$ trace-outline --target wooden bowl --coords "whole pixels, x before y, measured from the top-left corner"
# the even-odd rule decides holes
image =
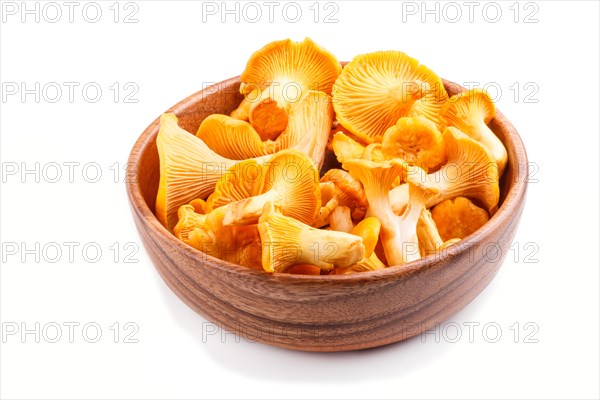
[[[508,153],[508,163],[501,185],[501,205],[498,212],[482,228],[441,254],[429,256],[410,263],[410,269],[388,268],[383,270],[349,275],[323,276],[309,276],[262,272],[222,261],[207,255],[183,243],[161,225],[153,214],[159,178],[159,160],[155,141],[159,127],[159,119],[155,120],[141,135],[132,149],[129,160],[127,191],[134,220],[144,245],[160,275],[173,292],[189,306],[210,321],[245,338],[285,348],[310,351],[340,351],[370,348],[403,340],[419,334],[446,320],[476,297],[494,277],[509,249],[523,210],[527,184],[527,156],[522,142],[516,130],[501,112],[489,124],[505,145]],[[213,113],[229,114],[243,100],[238,90],[240,82],[237,76],[217,84],[190,96],[168,110],[176,114],[182,127],[194,134],[204,118]],[[459,85],[443,81],[450,96],[464,90]]]

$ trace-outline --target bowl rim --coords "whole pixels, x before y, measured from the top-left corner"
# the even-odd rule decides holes
[[[493,121],[504,126],[509,135],[505,144],[510,159],[512,153],[514,160],[507,167],[517,168],[516,175],[497,212],[480,228],[468,236],[443,250],[442,259],[439,252],[399,266],[393,266],[380,270],[340,275],[306,275],[263,271],[228,262],[204,253],[182,242],[159,222],[144,200],[139,183],[139,158],[155,140],[159,127],[159,117],[154,120],[142,133],[135,142],[128,158],[127,171],[126,189],[132,212],[139,212],[144,228],[154,230],[156,234],[180,251],[188,253],[204,268],[215,268],[225,273],[242,275],[259,279],[286,281],[300,283],[311,283],[341,281],[359,283],[368,281],[393,279],[407,276],[433,268],[439,265],[444,264],[483,241],[495,231],[506,225],[514,218],[519,218],[512,212],[524,200],[527,189],[528,165],[527,155],[522,139],[512,124],[497,108]],[[236,84],[240,81],[240,76],[235,76],[207,87],[187,97],[168,109],[165,113],[171,112],[177,115],[221,86]],[[445,88],[451,85],[460,92],[466,91],[466,88],[454,82],[442,78]]]

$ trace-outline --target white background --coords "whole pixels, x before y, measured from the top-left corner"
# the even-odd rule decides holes
[[[288,397],[525,398],[599,398],[599,303],[598,214],[599,6],[597,2],[498,2],[484,10],[485,2],[476,5],[470,21],[468,4],[426,3],[436,13],[423,15],[423,3],[338,1],[328,6],[321,2],[316,23],[313,2],[298,2],[302,14],[295,24],[294,8],[282,15],[283,1],[276,7],[270,23],[267,5],[259,1],[263,19],[251,24],[256,12],[239,4],[239,24],[233,13],[221,24],[221,1],[215,15],[203,14],[202,2],[138,1],[131,5],[98,2],[103,14],[97,23],[87,22],[81,12],[87,2],[79,2],[69,23],[68,6],[58,2],[62,20],[52,23],[57,11],[39,2],[39,23],[32,13],[21,23],[22,4],[4,1],[0,35],[2,98],[0,105],[2,178],[1,205],[2,257],[0,307],[2,324],[0,394],[4,398],[212,398],[221,397],[284,398]],[[272,40],[290,37],[299,41],[307,35],[345,61],[362,52],[392,49],[403,50],[446,78],[461,83],[476,82],[498,92],[497,105],[519,130],[536,171],[530,183],[527,204],[513,248],[496,278],[478,298],[432,333],[379,349],[339,354],[313,354],[289,351],[243,340],[221,331],[187,308],[161,281],[139,241],[127,204],[123,170],[129,152],[138,135],[164,110],[206,85],[241,73],[250,54]],[[21,82],[34,91],[36,82],[40,84],[39,103],[33,93],[21,98]],[[81,87],[99,85],[103,93],[95,104],[93,86],[84,98]],[[125,16],[134,11],[138,23],[123,23]],[[71,103],[66,82],[77,82]],[[39,322],[40,338],[33,333],[22,336],[22,329],[34,330]],[[78,323],[70,341],[67,323]],[[62,97],[54,103],[56,86],[62,86]],[[39,173],[23,174],[24,168],[35,169],[39,162]],[[102,328],[102,336],[94,344],[95,328]],[[335,11],[332,23],[323,22],[327,14]],[[88,6],[86,18],[94,19],[94,10]],[[58,325],[63,335],[53,343]],[[503,14],[493,23],[498,7]]]

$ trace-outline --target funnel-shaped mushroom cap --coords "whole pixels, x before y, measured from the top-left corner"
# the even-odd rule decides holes
[[[438,196],[445,199],[462,196],[476,199],[491,213],[496,211],[499,199],[499,179],[498,168],[493,157],[487,148],[455,128],[447,128],[443,135],[448,159],[448,163],[433,175],[431,180],[440,183],[440,192]]]
[[[482,205],[492,214],[496,211],[499,199],[498,169],[495,161],[488,149],[479,142],[469,137],[455,128],[449,127],[443,132],[443,140],[445,144],[448,161],[442,168],[434,173],[427,175],[416,173],[407,174],[406,180],[428,191],[424,201],[426,208],[432,207],[448,199],[461,196],[477,200]],[[397,202],[407,201],[407,186],[401,185],[391,190],[390,197],[395,202],[393,206],[394,210],[401,210],[404,205]]]
[[[409,164],[418,166],[428,171],[433,170],[444,163],[446,158],[444,145],[442,141],[442,135],[434,123],[422,116],[416,117],[404,117],[399,119],[395,125],[387,129],[383,136],[381,147],[383,155],[387,158],[400,158],[408,162]]]
[[[502,175],[507,162],[507,153],[505,148],[501,141],[487,125],[494,118],[496,111],[495,106],[492,100],[484,90],[477,88],[457,94],[451,97],[442,108],[440,112],[440,121],[441,125],[455,127],[472,138],[479,141],[489,149],[498,164],[500,175]]]
[[[400,117],[421,115],[434,122],[438,123],[440,107],[448,97],[440,78],[428,68],[404,53],[396,51],[382,51],[357,56],[345,67],[336,82],[336,89],[333,96],[337,120],[352,133],[365,140],[380,141],[385,131],[396,123]]]
[[[331,94],[331,88],[341,71],[341,65],[334,55],[315,43],[310,38],[306,38],[301,42],[295,42],[289,39],[271,42],[253,54],[249,60],[240,78],[242,85],[240,90],[244,96],[257,88],[264,89],[275,81],[282,86],[289,83],[299,86],[303,89],[318,90]]]
[[[313,91],[305,91],[304,96],[289,107],[289,122],[286,129],[274,140],[263,140],[252,126],[247,122],[224,115],[214,114],[207,117],[200,126],[196,135],[200,138],[214,151],[224,157],[239,160],[271,154],[286,149],[296,149],[303,152],[320,165],[322,165],[333,116],[333,110],[330,97],[323,92]]]
[[[225,227],[226,230],[231,229],[235,238],[234,245],[236,247],[230,247],[229,251],[225,252],[223,259],[226,261],[258,270],[262,270],[262,248],[260,236],[256,223],[251,225],[248,225],[232,227]]]
[[[341,66],[338,60],[330,53],[308,38],[301,42],[294,42],[288,39],[270,43],[253,54],[240,78],[242,82],[240,90],[246,97],[258,89],[261,93],[251,103],[247,112],[249,120],[263,140],[276,138],[286,127],[288,123],[288,113],[290,105],[303,95],[305,90],[316,90],[331,94],[331,88],[341,71]],[[244,101],[240,107],[244,110],[236,114],[245,115],[248,101]]]
[[[321,201],[322,205],[327,203],[328,202],[336,195],[336,188],[334,183],[332,182],[321,182],[319,183],[321,194]],[[336,205],[337,207],[337,202]]]
[[[260,163],[253,159],[240,161],[223,174],[215,186],[214,192],[208,197],[205,207],[205,211],[209,212],[215,209],[262,193],[264,175],[268,167],[268,163],[264,164]]]
[[[173,113],[161,115],[160,122],[160,129],[156,140],[160,163],[160,179],[156,202],[156,217],[166,227],[171,230],[177,221],[177,211],[181,205],[188,204],[191,200],[208,196],[214,189],[216,183],[225,171],[235,165],[238,161],[228,159],[220,156],[213,151],[201,140],[178,126],[177,118]],[[266,161],[271,156],[265,156],[256,160]]]
[[[468,199],[464,197],[459,197],[442,202],[434,207],[431,213],[441,237],[445,241],[454,238],[462,239],[474,232],[486,223],[490,219],[487,211],[475,205]]]
[[[210,148],[220,155],[231,159],[240,160],[263,155],[275,153],[281,149],[280,144],[276,141],[268,140],[262,141],[257,132],[250,123],[221,114],[212,114],[205,118],[197,131],[196,136],[203,140]]]
[[[385,253],[385,257],[390,265],[399,265],[420,258],[416,228],[419,217],[423,208],[423,191],[414,185],[409,185],[409,202],[403,214],[399,217],[394,214],[390,201],[389,188],[399,176],[405,176],[409,167],[405,162],[395,159],[377,163],[371,161],[354,159],[344,163],[344,167],[363,184],[371,213],[381,222],[381,239]]]
[[[361,237],[347,233],[313,228],[295,219],[282,215],[273,203],[267,203],[258,225],[263,248],[262,257],[262,264],[265,271],[270,272],[284,272],[296,264],[313,264],[324,270],[330,270],[336,267],[346,267],[354,264],[364,257],[365,251]]]
[[[296,150],[283,150],[272,157],[264,177],[262,192],[278,192],[281,199],[281,211],[286,215],[308,224],[312,224],[321,205],[321,198],[318,171],[314,162],[304,154]]]
[[[398,160],[405,161],[400,157],[386,157],[383,152],[381,143],[371,143],[365,147],[364,151],[361,156],[360,159],[376,162],[382,162],[388,159],[397,158]],[[396,187],[403,182],[402,176],[398,176],[392,184],[392,187]]]
[[[321,197],[318,179],[318,172],[313,162],[305,155],[295,150],[284,150],[274,155],[269,161],[267,166],[258,169],[255,162],[252,166],[249,160],[242,163],[232,171],[230,176],[222,178],[216,185],[215,193],[209,198],[209,204],[213,203],[215,197],[238,199],[234,202],[221,207],[227,209],[223,221],[224,225],[241,225],[256,222],[260,216],[266,202],[273,202],[281,206],[283,214],[294,218],[306,224],[313,224],[321,205]],[[246,166],[252,167],[244,170]]]
[[[233,163],[215,153],[203,142],[178,126],[177,119],[174,114],[163,114],[160,119],[160,129],[156,140],[160,161],[160,179],[156,202],[156,215],[159,221],[170,230],[177,221],[177,212],[180,206],[186,204],[196,198],[204,198],[213,190],[216,182],[220,177],[222,166],[231,167]]]

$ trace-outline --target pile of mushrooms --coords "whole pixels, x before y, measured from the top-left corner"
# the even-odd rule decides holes
[[[276,41],[253,53],[242,75],[240,91],[245,98],[230,115],[214,114],[204,119],[195,136],[179,127],[177,117],[170,113],[161,115],[157,144],[160,161],[160,179],[155,208],[157,219],[180,240],[210,256],[255,269],[271,272],[315,275],[356,273],[401,266],[455,244],[481,227],[497,210],[499,199],[499,180],[508,160],[505,147],[488,125],[495,114],[494,104],[484,91],[475,89],[449,97],[439,77],[416,60],[399,51],[384,51],[359,55],[343,68],[333,55],[307,38],[303,42]],[[332,152],[339,163],[338,168],[322,169],[327,152]]]

